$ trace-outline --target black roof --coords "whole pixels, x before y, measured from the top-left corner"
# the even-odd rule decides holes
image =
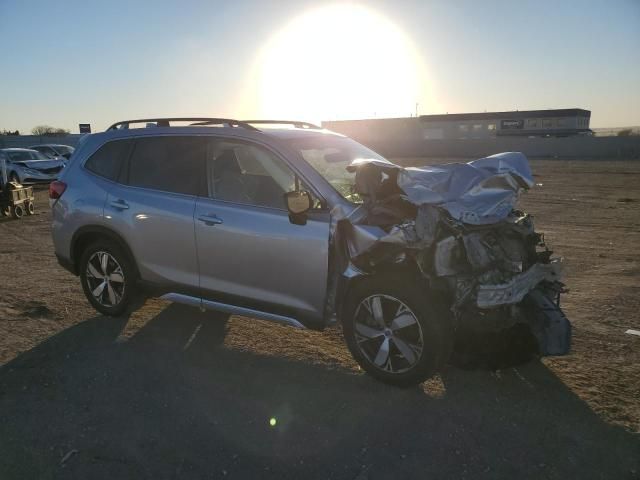
[[[590,118],[591,113],[589,110],[575,108],[571,109],[555,109],[541,110],[519,111],[495,112],[472,113],[450,114],[428,115],[422,115],[419,117],[421,121],[439,121],[448,120],[452,121],[473,120],[491,120],[510,119],[537,118],[560,117],[573,117],[577,116]]]

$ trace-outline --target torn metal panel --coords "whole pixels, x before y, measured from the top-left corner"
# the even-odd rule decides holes
[[[571,324],[557,304],[552,301],[547,295],[537,288],[528,295],[526,306],[529,324],[532,332],[538,341],[539,349],[539,353],[544,356],[551,355],[565,355],[569,353],[571,345]]]
[[[515,276],[505,283],[492,285],[488,284],[482,284],[477,287],[477,298],[476,303],[479,308],[489,308],[501,305],[513,304],[518,303],[543,280],[554,282],[560,279],[560,261],[547,264],[536,263],[526,271],[520,274]]]
[[[424,247],[430,247],[434,242],[437,235],[439,223],[441,219],[441,212],[437,207],[430,205],[421,205],[418,209],[415,221],[415,233],[422,243]]]
[[[387,236],[386,232],[379,227],[366,225],[354,225],[350,223],[347,232],[348,237],[347,244],[350,257],[354,258],[358,257],[370,249],[375,244],[383,238]]]
[[[457,239],[453,236],[448,236],[437,243],[433,261],[434,270],[438,276],[452,276],[459,272],[459,267],[456,266],[456,260],[458,245]]]
[[[485,270],[487,269],[496,262],[495,257],[492,253],[491,246],[487,244],[484,234],[475,232],[477,233],[471,233],[462,237],[468,261],[475,270]]]

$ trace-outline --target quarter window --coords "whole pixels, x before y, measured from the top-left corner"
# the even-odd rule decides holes
[[[133,186],[183,194],[198,195],[205,170],[205,161],[208,142],[207,137],[171,137],[147,137],[137,139],[129,166],[128,184]]]
[[[101,147],[89,158],[85,164],[85,168],[94,173],[109,180],[116,181],[119,175],[122,164],[128,157],[134,140],[115,140],[107,143]]]

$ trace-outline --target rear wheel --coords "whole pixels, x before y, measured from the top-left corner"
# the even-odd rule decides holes
[[[30,203],[26,204],[26,213],[29,215],[34,215],[35,213],[35,207],[33,203],[34,202],[28,202]]]
[[[347,344],[353,356],[363,369],[376,378],[384,382],[400,386],[408,386],[419,383],[435,374],[449,358],[451,343],[447,323],[451,320],[445,310],[439,307],[437,302],[414,282],[398,282],[391,279],[378,276],[363,279],[352,289],[346,300],[342,318],[343,330]]]
[[[135,270],[132,263],[122,248],[115,242],[105,240],[93,243],[86,248],[82,255],[79,266],[82,285],[85,295],[94,308],[101,313],[110,316],[118,316],[125,312],[132,302],[136,283]]]

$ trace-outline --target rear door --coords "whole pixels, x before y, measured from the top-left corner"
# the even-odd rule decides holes
[[[195,291],[198,286],[198,266],[196,258],[194,227],[194,212],[197,196],[202,186],[205,170],[205,156],[208,142],[205,136],[164,136],[158,137],[146,136],[137,138],[131,154],[120,174],[120,182],[111,188],[104,208],[106,220],[129,244],[143,279],[151,282],[178,289],[191,288]]]
[[[197,199],[195,228],[200,270],[200,283],[204,296],[211,299],[272,312],[291,315],[302,320],[309,318],[317,321],[322,319],[326,290],[328,262],[329,213],[320,208],[310,214],[306,225],[295,225],[290,222],[284,201],[284,193],[297,187],[304,188],[303,183],[286,162],[275,153],[260,145],[242,141],[221,139],[214,142],[207,156],[206,195]]]

